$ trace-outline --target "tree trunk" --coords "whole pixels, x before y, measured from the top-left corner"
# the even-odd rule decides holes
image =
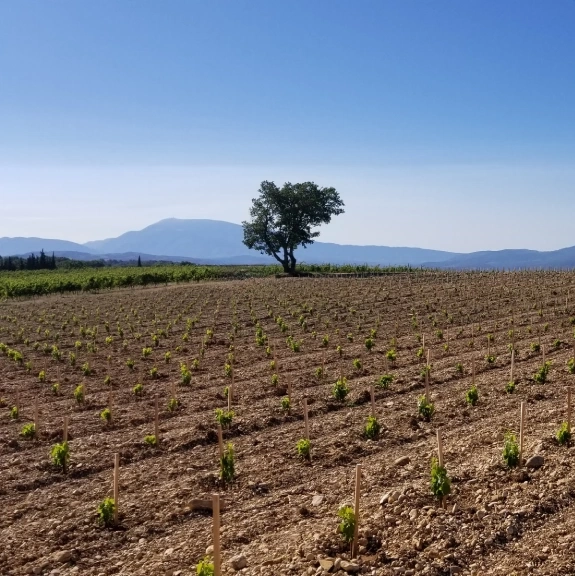
[[[297,261],[295,257],[293,252],[293,248],[290,248],[289,253],[289,272],[290,276],[295,276],[297,275],[296,270],[296,263]]]

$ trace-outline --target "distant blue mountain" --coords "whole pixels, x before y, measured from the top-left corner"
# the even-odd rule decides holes
[[[80,251],[86,253],[92,253],[91,249],[81,244],[63,240],[51,239],[46,239],[31,237],[4,237],[0,239],[0,255],[5,256],[26,254],[33,253],[39,253],[42,249],[48,254],[58,251]]]
[[[160,221],[139,231],[128,232],[117,237],[82,244],[54,239],[28,238],[0,238],[0,255],[4,256],[37,253],[42,249],[47,253],[87,260],[101,258],[125,261],[134,260],[139,256],[144,260],[192,261],[202,264],[263,264],[276,262],[273,258],[248,249],[242,242],[243,232],[241,225],[215,220],[192,219],[186,220],[173,218]],[[487,251],[463,254],[418,248],[400,247],[344,245],[317,242],[305,249],[297,249],[296,254],[298,262],[315,263],[387,265],[407,265],[451,269],[507,269],[530,268],[575,268],[575,247],[547,252],[540,252],[532,250],[513,250]]]
[[[248,249],[243,243],[243,230],[240,225],[214,220],[198,220],[166,219],[138,231],[128,232],[118,237],[99,241],[89,242],[85,245],[94,253],[104,253],[141,252],[152,255],[184,256],[189,258],[206,259],[232,259],[240,263],[244,257],[254,264],[254,260],[264,263],[276,261],[272,258]],[[374,246],[358,246],[316,242],[305,249],[296,250],[296,256],[299,262],[316,263],[390,265],[409,264],[417,266],[426,261],[435,260],[439,261],[455,256],[455,253],[413,248]]]

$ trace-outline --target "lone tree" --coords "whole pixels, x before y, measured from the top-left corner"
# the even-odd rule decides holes
[[[285,183],[281,189],[276,186],[274,182],[263,181],[259,190],[259,197],[252,200],[250,211],[251,221],[242,223],[244,234],[243,242],[247,247],[272,256],[282,265],[285,273],[295,275],[296,261],[294,250],[300,245],[304,247],[313,243],[319,235],[319,231],[312,231],[313,228],[331,222],[331,217],[343,213],[344,204],[335,188],[321,188],[311,181],[297,184]]]

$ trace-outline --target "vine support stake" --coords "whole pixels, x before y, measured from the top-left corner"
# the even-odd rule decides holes
[[[511,362],[510,377],[510,381],[513,382],[514,376],[514,366],[515,354],[515,350],[513,347],[511,354]]]
[[[520,427],[519,450],[519,466],[522,466],[523,462],[524,442],[524,434],[526,414],[526,402],[522,400],[521,404],[520,415]]]
[[[571,388],[567,388],[567,428],[568,432],[571,432]]]
[[[371,408],[371,414],[375,419],[375,406],[374,391],[374,387],[373,383],[370,387]]]
[[[213,544],[214,574],[214,576],[221,576],[221,561],[220,538],[220,498],[219,494],[215,494],[212,496],[213,522],[213,528],[212,532]]]
[[[223,458],[224,454],[223,437],[223,433],[221,424],[218,423],[217,427],[218,439],[219,452],[220,460]]]
[[[354,526],[354,533],[351,553],[352,558],[357,556],[358,548],[359,521],[360,517],[360,500],[361,478],[361,466],[359,463],[356,467],[355,486],[355,491],[354,514],[355,519]]]
[[[159,403],[157,395],[155,397],[155,413],[154,430],[156,441],[156,445],[160,444],[159,422]]]
[[[441,431],[439,428],[437,431],[437,441],[438,459],[438,463],[440,467],[444,467],[444,462],[443,447],[442,440]],[[444,510],[446,506],[446,499],[443,495],[441,503]]]
[[[303,401],[304,417],[305,431],[305,435],[306,441],[310,439],[309,431],[308,410],[307,399],[308,398],[304,397]]]
[[[117,526],[118,522],[119,496],[119,475],[120,457],[120,453],[115,453],[114,464],[113,488],[114,498],[114,522]]]

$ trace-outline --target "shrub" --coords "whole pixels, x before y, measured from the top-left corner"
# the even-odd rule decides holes
[[[364,429],[364,436],[369,439],[374,439],[378,437],[381,430],[381,427],[376,417],[372,416],[369,416],[366,425]]]
[[[531,343],[530,347],[531,351],[536,353],[540,352],[540,344],[538,343]]]
[[[509,468],[515,468],[519,463],[519,446],[515,435],[510,432],[506,432],[504,439],[504,446],[502,456],[504,461]]]
[[[329,343],[329,335],[325,335],[322,339],[322,346],[327,347]]]
[[[91,369],[88,362],[87,362],[82,365],[82,371],[85,376],[89,376],[91,373]]]
[[[371,352],[371,351],[375,345],[375,340],[371,337],[365,339],[365,346],[368,351]]]
[[[144,358],[148,358],[152,353],[152,348],[150,347],[144,347],[142,350],[142,357]]]
[[[197,566],[196,570],[197,576],[214,576],[214,565],[209,560],[206,556]]]
[[[478,390],[477,388],[474,384],[466,393],[466,402],[471,405],[475,406],[478,400],[479,395],[478,394]]]
[[[462,375],[464,372],[464,368],[462,363],[461,362],[457,362],[455,366],[455,370],[457,374]]]
[[[392,348],[393,349],[388,350],[386,354],[386,358],[392,363],[394,363],[396,361],[397,355],[396,350]]]
[[[13,419],[18,419],[19,415],[19,410],[17,406],[13,406],[10,411],[10,417]]]
[[[46,372],[43,370],[41,370],[38,375],[38,378],[39,382],[45,382],[46,380]]]
[[[133,392],[135,396],[142,396],[143,394],[143,386],[141,383],[137,383],[133,388]]]
[[[315,371],[315,375],[318,380],[322,380],[321,379],[323,376],[323,367],[317,367]]]
[[[495,364],[496,360],[496,357],[493,355],[486,355],[485,358],[488,364],[492,365]]]
[[[283,411],[289,412],[290,410],[290,398],[287,396],[286,396],[281,399],[281,407]]]
[[[108,386],[111,385],[111,376],[107,374],[104,380],[104,384]]]
[[[357,358],[353,360],[353,365],[356,370],[361,370],[362,368],[362,364],[360,359],[358,358]]]
[[[353,342],[354,338],[352,333],[348,333],[346,337],[347,339],[350,343]]]
[[[533,376],[533,380],[538,383],[543,384],[547,381],[551,364],[552,362],[546,361]]]
[[[33,439],[36,435],[36,431],[34,423],[29,423],[25,425],[24,425],[20,433],[21,436],[27,439]]]
[[[297,453],[299,457],[305,460],[309,460],[311,452],[311,443],[309,439],[301,439],[297,442],[296,447]]]
[[[575,374],[575,358],[570,358],[567,362],[567,368],[569,373],[571,374]]]
[[[235,472],[234,449],[232,444],[228,443],[225,450],[223,455],[220,459],[220,477],[222,481],[226,484],[230,483],[234,480]]]
[[[506,385],[505,389],[506,393],[511,394],[515,392],[516,384],[516,382],[514,381],[509,381]]]
[[[168,402],[167,409],[171,412],[175,411],[178,408],[179,404],[177,398],[172,397]]]
[[[69,447],[67,442],[62,442],[53,446],[50,454],[53,465],[65,472],[69,462],[70,456]]]
[[[190,385],[191,381],[192,375],[188,368],[183,362],[180,366],[180,372],[182,380],[182,385],[186,386]]]
[[[151,368],[149,374],[150,372],[150,377],[153,379],[157,379],[158,377],[158,368],[155,366]]]
[[[104,422],[109,423],[111,420],[112,415],[109,407],[107,407],[101,412],[100,417]]]
[[[337,513],[341,521],[338,527],[338,531],[341,535],[344,541],[349,544],[353,541],[355,532],[355,526],[356,520],[354,511],[352,507],[347,505],[340,508]]]
[[[428,401],[425,395],[423,395],[418,398],[417,408],[418,406],[418,411],[419,415],[425,419],[426,421],[430,421],[433,415],[434,411],[434,405]]]
[[[444,466],[440,466],[438,460],[433,457],[431,464],[431,490],[434,496],[438,498],[443,498],[449,494],[451,490],[451,482],[447,474],[446,468]]]
[[[347,379],[344,377],[340,377],[336,382],[333,387],[333,394],[334,398],[338,401],[344,401],[349,392],[349,388],[347,384]]]
[[[273,386],[277,386],[279,382],[279,376],[276,374],[272,374],[271,379],[271,383]]]
[[[132,371],[134,370],[135,363],[133,359],[128,359],[126,362],[127,367]]]
[[[171,351],[170,353],[169,351],[164,354],[164,360],[166,364],[170,363],[171,359]]]
[[[75,399],[78,404],[80,404],[84,402],[84,386],[80,383],[75,389],[73,394]]]
[[[560,428],[556,434],[556,438],[559,444],[563,445],[569,443],[571,439],[571,431],[569,430],[569,426],[567,422],[563,422]]]
[[[107,527],[112,525],[114,521],[114,515],[116,507],[113,499],[108,497],[103,500],[98,506],[97,513],[100,523]]]
[[[53,383],[51,389],[53,394],[55,395],[59,395],[60,391],[60,384],[58,383]]]
[[[336,348],[336,352],[338,353],[339,357],[341,357],[343,353],[343,350],[340,344]]]
[[[377,380],[376,384],[380,387],[384,389],[390,388],[389,387],[393,381],[394,377],[390,374],[384,374]]]
[[[155,447],[157,446],[157,440],[156,436],[152,434],[153,435],[147,435],[144,437],[144,441],[148,446]]]
[[[233,411],[228,411],[219,408],[215,410],[215,418],[218,423],[223,427],[228,427],[232,422],[234,414]]]

